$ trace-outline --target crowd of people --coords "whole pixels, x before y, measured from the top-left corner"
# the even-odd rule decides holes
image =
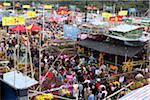
[[[84,98],[89,100],[100,99],[104,98],[114,92],[121,88],[121,84],[119,81],[119,80],[113,83],[114,82],[109,82],[103,77],[107,77],[111,76],[109,75],[107,70],[107,66],[104,64],[99,67],[97,66],[96,62],[97,62],[93,56],[89,57],[88,59],[84,57],[74,56],[76,57],[70,57],[67,55],[61,55],[54,65],[50,71],[51,75],[51,78],[48,78],[49,81],[53,80],[55,81],[49,83],[54,85],[53,86],[53,87],[50,86],[49,88],[55,88],[55,87],[64,85],[65,89],[69,90],[72,97],[80,98]],[[44,76],[48,70],[49,68],[57,57],[57,55],[53,55],[49,52],[46,50],[44,50],[41,55],[41,59],[42,75]],[[31,48],[31,53],[32,55],[34,68],[36,72],[35,77],[38,81],[38,76],[36,78],[36,74],[38,74],[39,60],[39,52],[37,48]],[[9,41],[6,42],[4,37],[2,40],[1,43],[1,52],[4,52],[5,49],[9,47],[9,48],[14,47],[17,45],[17,40],[14,36],[14,38],[9,38]],[[14,51],[13,49],[9,49],[7,50],[7,54],[8,58],[10,55],[10,60],[11,62],[7,65],[11,68],[14,64],[13,59],[11,56],[13,55]],[[124,79],[121,81],[123,82],[126,80]]]
[[[108,71],[106,63],[99,66],[95,63],[97,62],[95,58],[92,56],[88,58],[76,56],[74,57],[69,57],[66,55],[61,55],[58,60],[51,69],[48,76],[47,80],[50,80],[46,82],[45,83],[46,88],[55,88],[61,86],[63,86],[63,88],[69,91],[71,96],[76,98],[78,100],[85,98],[83,99],[87,100],[100,100],[105,98],[109,95],[115,92],[121,88],[126,82],[126,78],[124,75],[115,77],[115,79],[113,80],[109,80],[109,79],[111,76],[110,72]],[[51,56],[48,52],[45,51],[42,56],[43,75],[45,75],[48,70],[49,67],[56,58],[55,56]],[[116,99],[123,95],[124,94],[121,94],[113,96],[114,99]],[[62,96],[66,96],[66,94],[62,94]],[[47,85],[50,83],[52,85]]]
[[[59,87],[62,87],[61,90],[69,91],[66,93],[58,93],[58,95],[64,96],[68,97],[68,93],[70,98],[76,98],[76,100],[101,100],[122,88],[124,86],[131,82],[133,78],[134,80],[134,76],[133,74],[130,78],[129,77],[129,75],[119,75],[114,71],[110,71],[109,66],[108,68],[109,65],[105,63],[97,64],[99,63],[97,59],[92,55],[90,57],[78,56],[80,55],[71,56],[64,54],[62,54],[58,56],[58,54],[54,54],[47,50],[43,50],[40,55],[41,59],[41,63],[42,73],[41,77],[45,76],[48,71],[48,74],[46,78],[46,79],[42,85],[42,89],[44,90],[51,89]],[[8,67],[12,68],[13,66],[14,68],[14,63],[13,58],[14,50],[9,48],[11,48],[16,47],[17,43],[17,37],[7,38],[2,38],[1,42],[0,49],[1,52],[5,52],[6,49],[7,51],[7,56],[9,59]],[[37,38],[32,37],[31,46],[30,51],[31,49],[31,55],[34,69],[35,73],[35,79],[39,81],[39,49],[34,45],[38,43],[36,39]],[[124,95],[126,93],[123,91],[118,94],[111,97],[113,99],[117,99]],[[127,80],[128,77],[131,81]]]
[[[62,91],[62,89],[69,92],[61,93],[57,94],[59,95],[67,97],[68,97],[68,93],[70,98],[76,98],[76,100],[101,100],[121,89],[121,88],[129,83],[134,80],[134,75],[133,75],[129,78],[129,75],[116,75],[119,74],[115,71],[111,71],[109,68],[109,64],[104,63],[106,62],[101,62],[101,64],[99,64],[100,62],[92,55],[89,57],[80,56],[78,55],[72,56],[65,54],[58,55],[58,51],[55,55],[48,50],[43,50],[39,56],[39,49],[37,45],[39,45],[38,39],[34,36],[30,36],[30,48],[32,61],[35,73],[34,77],[35,77],[36,80],[39,80],[39,64],[41,64],[42,72],[41,78],[46,75],[47,71],[48,73],[46,79],[42,85],[42,89],[44,90],[51,89],[59,87],[63,87],[61,89]],[[6,37],[8,38],[4,37],[1,39],[0,46],[0,52],[7,53],[7,57],[9,60],[8,67],[12,68],[14,65],[13,55],[16,51],[17,54],[17,47],[15,51],[14,52],[14,48],[18,45],[17,41],[17,37],[14,35],[15,36]],[[56,23],[46,23],[46,28],[48,28],[49,30],[50,25],[54,26],[55,31],[62,29],[62,27],[57,27],[60,26]],[[118,94],[112,96],[111,98],[113,99],[117,99],[125,95],[125,91],[123,91]],[[20,38],[20,42],[19,46],[20,50],[21,51],[21,47],[23,43],[22,43]],[[47,42],[42,40],[42,41],[42,47]],[[51,39],[55,40],[55,35],[53,34],[51,38]],[[39,57],[41,57],[41,63],[39,63]],[[126,79],[128,78],[131,79],[130,81]],[[20,56],[22,55],[22,51],[21,53],[20,51]],[[61,28],[57,29],[56,27]]]

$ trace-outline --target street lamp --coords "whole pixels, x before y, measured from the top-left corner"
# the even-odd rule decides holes
[[[15,0],[13,0],[13,10],[15,13]]]
[[[87,8],[88,4],[87,0],[86,0],[85,9],[85,22],[87,22]]]

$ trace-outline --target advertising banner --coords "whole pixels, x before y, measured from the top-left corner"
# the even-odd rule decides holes
[[[21,25],[25,24],[25,20],[24,17],[2,17],[2,24],[3,26],[16,25]]]

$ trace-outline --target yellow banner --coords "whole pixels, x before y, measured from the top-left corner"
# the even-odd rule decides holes
[[[11,3],[3,3],[4,6],[11,6]]]
[[[36,12],[34,11],[28,11],[27,14],[28,17],[36,17]]]
[[[112,18],[112,14],[107,12],[103,12],[102,15],[102,17],[109,19],[111,16]]]
[[[2,17],[2,24],[3,26],[16,25],[20,25],[25,24],[25,21],[24,17]]]
[[[51,5],[44,5],[44,9],[52,9],[53,6]]]
[[[30,8],[30,5],[23,5],[23,8],[28,8],[26,9]]]
[[[119,11],[118,14],[118,15],[122,16],[126,16],[128,13],[128,11],[126,10],[121,10],[123,11]]]

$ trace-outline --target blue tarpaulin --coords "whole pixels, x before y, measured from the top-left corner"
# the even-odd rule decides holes
[[[76,40],[77,39],[77,35],[80,31],[81,30],[77,27],[72,25],[64,25],[64,36],[71,39]]]

